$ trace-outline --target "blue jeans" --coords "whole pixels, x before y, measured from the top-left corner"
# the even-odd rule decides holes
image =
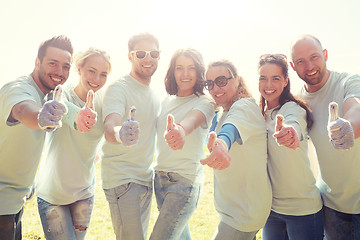
[[[194,185],[191,180],[187,179],[176,173],[170,172],[157,171],[155,174],[154,186],[158,209],[159,211],[159,215],[153,229],[150,239],[153,240],[176,240],[180,239],[185,240],[190,240],[191,238],[188,222],[195,210],[197,206],[201,192],[202,185],[198,184]]]
[[[325,240],[336,240],[340,239],[353,240],[360,240],[360,214],[349,214],[343,213],[327,207],[324,207],[324,212]]]
[[[323,239],[324,232],[323,215],[323,210],[313,214],[301,216],[296,216],[280,214],[273,211],[271,211],[270,215],[263,229],[262,234],[262,238],[265,240],[283,240],[287,239],[294,240],[319,240]]]
[[[94,202],[94,195],[92,197],[85,199],[77,201],[68,205],[55,205],[48,202],[38,197],[37,200],[38,205],[38,209],[41,220],[44,233],[47,240],[75,240],[84,239],[89,225]]]
[[[22,225],[21,221],[23,213],[23,208],[16,214],[4,215],[0,215],[0,239],[3,240],[21,240],[22,238]]]
[[[113,227],[117,240],[137,240],[146,239],[151,210],[152,192],[152,188],[134,183],[127,183],[111,189],[104,189],[105,195],[109,205]]]
[[[220,222],[214,235],[212,238],[214,240],[256,240],[256,235],[258,231],[259,230],[252,232],[243,232],[236,229],[223,222]]]

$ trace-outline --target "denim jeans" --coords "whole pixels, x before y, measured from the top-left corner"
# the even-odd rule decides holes
[[[214,240],[256,240],[256,235],[258,231],[259,230],[252,232],[244,232],[237,230],[223,222],[220,222],[214,235],[212,238]]]
[[[21,221],[23,213],[23,207],[17,214],[5,215],[0,215],[0,239],[3,240],[21,240],[22,238],[22,223]]]
[[[127,183],[111,189],[104,189],[105,195],[109,205],[113,227],[117,240],[137,240],[146,239],[150,217],[152,196],[152,188],[134,183]]]
[[[283,240],[287,239],[294,240],[319,240],[323,239],[324,235],[323,210],[313,214],[301,216],[296,216],[280,214],[273,211],[271,211],[270,215],[263,229],[262,234],[262,238],[265,240]]]
[[[68,205],[55,205],[48,202],[38,197],[37,200],[38,205],[38,209],[43,228],[44,234],[47,240],[77,240],[84,239],[89,225],[94,202],[94,195],[92,197],[85,199],[77,201]]]
[[[325,237],[326,240],[336,240],[340,239],[353,240],[360,240],[360,214],[349,214],[343,213],[327,207],[324,207],[324,215]]]
[[[157,171],[155,174],[154,186],[157,205],[159,211],[160,212],[149,240],[190,240],[191,238],[188,222],[195,210],[197,206],[201,192],[202,186],[201,184],[193,184],[191,180],[187,179],[176,173],[170,172]]]

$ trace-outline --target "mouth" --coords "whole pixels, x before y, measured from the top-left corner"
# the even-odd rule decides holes
[[[181,82],[191,82],[193,80],[189,79],[182,79]]]
[[[53,76],[50,76],[51,80],[55,82],[60,83],[62,82],[62,78]]]
[[[143,65],[144,68],[150,68],[154,65]]]
[[[224,95],[225,95],[225,93],[221,93],[219,94],[215,94],[214,96],[218,98]]]
[[[95,88],[99,87],[99,85],[88,82],[89,86],[93,87],[91,88]]]
[[[264,90],[265,94],[271,94],[275,92],[275,90]]]
[[[311,77],[317,74],[318,71],[316,69],[315,71],[308,73],[306,73],[306,75]]]

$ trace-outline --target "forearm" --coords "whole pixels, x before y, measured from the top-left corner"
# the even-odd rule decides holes
[[[11,121],[18,121],[27,127],[33,129],[40,129],[39,125],[38,124],[38,116],[40,112],[41,109],[35,102],[31,101],[23,101],[13,106],[12,110],[10,114],[9,119]]]
[[[197,110],[193,110],[179,123],[183,128],[185,132],[185,136],[189,134],[194,130],[203,124],[206,120],[206,119],[204,115],[201,111]]]
[[[121,126],[121,117],[119,114],[113,113],[111,114],[110,114],[105,118],[104,127],[105,138],[106,140],[107,141],[114,144],[118,144],[115,137],[114,127],[119,126]]]

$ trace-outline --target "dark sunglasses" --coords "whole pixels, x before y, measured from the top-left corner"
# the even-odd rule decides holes
[[[133,50],[135,51],[131,51],[130,54],[136,53],[135,54],[136,58],[140,59],[144,59],[147,55],[150,55],[151,58],[155,59],[159,58],[160,53],[159,51],[151,50],[153,51],[139,50]]]
[[[223,87],[227,85],[229,80],[233,78],[232,76],[227,78],[228,77],[222,76],[217,77],[214,81],[210,80],[206,80],[204,84],[205,88],[210,91],[211,90],[214,88],[214,83],[219,87]]]
[[[287,59],[286,55],[282,54],[264,54],[260,56],[260,60],[265,61],[274,60],[272,59],[278,60],[282,60],[287,61]]]

